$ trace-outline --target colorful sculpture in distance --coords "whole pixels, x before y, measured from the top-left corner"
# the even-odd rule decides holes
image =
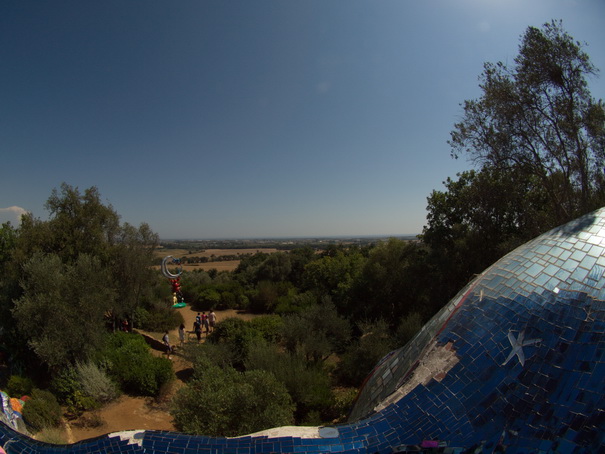
[[[184,298],[182,294],[180,281],[180,277],[182,273],[182,269],[180,259],[173,257],[169,255],[162,260],[161,269],[163,275],[168,278],[172,288],[173,300],[173,307],[177,308],[185,306]],[[169,260],[173,264],[179,266],[176,274],[172,273],[168,270],[168,264]]]

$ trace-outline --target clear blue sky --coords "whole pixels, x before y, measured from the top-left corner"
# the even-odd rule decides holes
[[[22,209],[46,220],[45,200],[63,181],[82,190],[95,185],[126,222],[136,225],[146,221],[163,238],[220,238],[394,234],[420,233],[425,222],[427,198],[449,176],[470,168],[469,162],[451,160],[447,143],[453,124],[462,117],[461,102],[480,96],[477,79],[485,62],[512,62],[525,29],[559,18],[573,38],[588,43],[587,51],[596,66],[605,72],[605,1],[599,0],[330,0],[52,1],[3,0],[0,5],[0,222],[12,218]],[[605,73],[589,82],[594,98],[605,98]]]

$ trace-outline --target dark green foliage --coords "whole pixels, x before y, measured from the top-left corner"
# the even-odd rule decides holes
[[[327,359],[331,354],[342,352],[350,338],[351,331],[349,321],[338,315],[335,306],[326,297],[321,303],[310,307],[296,314],[284,316],[282,335],[283,343],[287,351],[300,354],[305,357],[308,362],[321,362]]]
[[[267,317],[260,317],[248,322],[242,320],[237,318],[229,318],[219,323],[209,337],[209,341],[214,344],[220,344],[228,346],[232,360],[232,366],[242,369],[252,344],[259,341],[273,341],[279,334],[281,326],[280,320],[278,316],[271,316]]]
[[[357,387],[360,386],[379,361],[382,358],[396,347],[390,334],[389,326],[383,319],[372,323],[361,323],[359,327],[361,334],[360,338],[349,346],[346,351],[342,356],[337,368],[336,374],[340,384]]]
[[[428,216],[422,239],[431,249],[426,261],[428,265],[425,275],[429,277],[433,285],[427,287],[431,292],[429,301],[444,304],[477,273],[481,272],[495,261],[515,247],[553,226],[554,218],[546,210],[546,196],[533,177],[529,177],[522,172],[485,168],[478,172],[472,171],[460,173],[458,180],[446,179],[446,192],[434,191],[428,199]]]
[[[289,253],[280,252],[272,254],[264,261],[259,265],[256,276],[256,281],[261,281],[282,282],[288,280],[292,267]]]
[[[395,332],[395,342],[397,347],[402,347],[408,343],[418,332],[423,327],[424,322],[420,314],[414,312],[407,315],[406,317],[402,318]]]
[[[132,394],[153,396],[157,394],[161,387],[174,378],[171,361],[166,358],[154,357],[144,339],[139,335],[118,332],[111,336],[107,346],[102,355],[102,361],[106,363],[110,376],[118,383],[124,391]]]
[[[193,306],[196,310],[205,311],[213,309],[243,309],[247,304],[247,299],[245,296],[245,290],[237,280],[233,279],[230,273],[223,273],[217,274],[215,280],[211,279],[208,273],[201,271],[195,271],[193,272],[183,272],[182,276],[183,290],[185,301]]]
[[[215,307],[218,307],[221,301],[221,295],[216,289],[212,288],[206,288],[199,293],[197,299],[198,303],[194,306],[202,310],[208,310]]]
[[[189,304],[196,307],[199,303],[199,296],[201,289],[210,284],[211,284],[212,280],[208,274],[208,273],[202,270],[196,270],[191,272],[185,271],[181,274],[181,283],[182,291],[185,301]]]
[[[303,284],[303,278],[305,266],[313,260],[317,258],[315,252],[311,247],[307,246],[307,247],[293,249],[290,253],[291,270],[289,279],[296,287],[301,288]]]
[[[279,352],[275,345],[264,343],[256,343],[251,346],[246,363],[246,370],[262,370],[270,372],[285,386],[296,405],[296,424],[319,424],[317,417],[326,421],[331,414],[330,410],[334,402],[329,374],[321,364],[313,364],[306,361],[304,357],[294,354]]]
[[[34,389],[31,394],[29,399],[23,407],[23,416],[28,425],[35,431],[39,431],[45,428],[59,426],[61,419],[61,408],[54,395],[48,391],[38,389]]]
[[[346,316],[350,315],[350,293],[362,270],[366,259],[360,251],[356,248],[345,249],[341,248],[327,251],[325,255],[318,259],[310,262],[306,265],[302,279],[305,290],[312,290],[318,297],[325,296],[329,296],[338,309],[339,313]]]
[[[104,316],[114,296],[109,285],[108,270],[102,267],[100,260],[88,255],[80,255],[72,263],[64,264],[58,255],[36,253],[25,263],[21,284],[23,288],[23,296],[16,301],[13,312],[19,327],[29,345],[42,361],[55,370],[80,360],[86,360],[102,343],[105,335]]]
[[[256,317],[248,321],[250,329],[254,330],[260,333],[260,334],[265,341],[272,342],[276,342],[280,339],[283,328],[283,319],[277,315],[268,315],[264,316]]]
[[[78,373],[74,365],[61,369],[53,378],[51,384],[51,390],[56,397],[62,404],[66,404],[70,396],[74,394],[74,392],[80,389]]]
[[[243,258],[234,272],[235,277],[242,285],[249,286],[254,286],[258,282],[257,273],[260,266],[269,256],[269,254],[259,252],[253,255]]]
[[[154,251],[160,241],[157,234],[153,232],[147,224],[143,223],[137,228],[125,222],[117,234],[116,243],[111,249],[111,272],[116,295],[116,303],[112,308],[112,313],[115,318],[130,317],[134,310],[145,301],[149,301],[153,296],[153,285],[157,280],[157,273],[150,266],[154,259]]]
[[[238,436],[274,427],[292,424],[294,406],[284,386],[270,373],[258,370],[241,373],[231,368],[223,369],[209,365],[199,372],[199,377],[178,392],[173,401],[172,415],[178,430],[186,433],[211,436]]]
[[[10,376],[6,386],[6,391],[10,396],[20,398],[21,396],[28,395],[31,393],[34,387],[34,383],[30,378],[17,375]]]
[[[250,302],[248,308],[252,313],[272,313],[280,303],[286,301],[290,294],[292,287],[290,283],[286,282],[260,281],[257,285],[255,291],[251,293]]]
[[[275,309],[275,313],[281,315],[285,315],[299,313],[318,303],[317,297],[311,290],[303,293],[295,293],[286,298],[280,299]]]
[[[234,352],[227,343],[215,343],[207,342],[200,345],[190,343],[185,345],[184,350],[184,356],[193,364],[194,378],[197,371],[201,371],[206,367],[210,365],[222,368],[232,368],[237,362]]]
[[[11,311],[13,300],[18,298],[21,294],[21,289],[19,285],[19,277],[21,270],[14,262],[12,258],[15,251],[17,240],[17,232],[9,222],[0,225],[0,355],[4,355],[9,359],[8,363],[10,368],[9,373],[19,373],[15,368],[21,362],[16,359],[21,353],[25,359],[28,355],[23,351],[26,349],[21,338],[17,333],[17,326]]]
[[[173,330],[182,324],[184,321],[182,314],[174,309],[163,306],[157,306],[147,310],[141,308],[136,311],[136,318],[135,320],[136,326],[146,331],[155,332],[161,332]]]
[[[105,331],[106,315],[112,317],[114,321],[127,315],[131,317],[137,306],[151,297],[156,274],[150,268],[158,237],[144,223],[138,228],[119,223],[119,216],[110,205],[103,204],[98,190],[93,186],[83,192],[64,183],[59,190],[54,189],[46,204],[50,216],[46,222],[35,218],[30,214],[23,216],[18,233],[14,240],[7,268],[0,275],[11,276],[22,288],[16,293],[14,288],[1,288],[0,294],[10,296],[10,300],[3,301],[0,296],[0,313],[10,309],[19,333],[10,336],[31,350],[29,357],[37,360],[37,367],[48,367],[52,373],[80,361],[85,361],[101,347]],[[15,279],[16,275],[22,273],[21,279]],[[19,351],[12,346],[11,351]]]
[[[351,290],[351,298],[353,302],[347,310],[353,320],[361,320],[374,321],[381,319],[388,320],[394,324],[396,320],[412,311],[426,310],[427,288],[422,285],[426,279],[426,271],[422,265],[426,252],[424,247],[415,242],[408,242],[392,238],[385,242],[381,243],[371,249],[360,273]]]

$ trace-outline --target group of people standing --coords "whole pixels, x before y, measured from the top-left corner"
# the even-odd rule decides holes
[[[195,334],[199,343],[201,342],[202,334],[205,330],[206,336],[213,331],[217,321],[217,317],[214,311],[212,310],[207,314],[204,312],[198,312],[193,325],[193,331]],[[166,330],[162,340],[166,348],[166,353],[170,359],[170,353],[173,353],[173,348],[170,343],[169,334]],[[179,339],[181,347],[185,343],[186,333],[185,325],[182,323],[179,327],[178,332]]]
[[[197,314],[193,326],[193,331],[195,332],[198,342],[201,342],[202,331],[204,330],[207,336],[214,329],[216,322],[216,313],[212,310],[207,314],[204,312]]]

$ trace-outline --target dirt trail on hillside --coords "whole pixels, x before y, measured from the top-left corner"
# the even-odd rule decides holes
[[[170,400],[177,390],[184,385],[183,378],[188,376],[192,366],[179,354],[178,329],[169,332],[171,343],[176,346],[176,353],[171,358],[177,379],[164,390],[159,398],[123,396],[110,404],[95,412],[86,412],[82,417],[68,423],[66,430],[66,440],[71,443],[118,431],[142,429],[151,430],[176,431],[169,412]],[[183,316],[186,330],[191,332],[197,311],[187,306],[177,309]],[[218,322],[230,317],[235,317],[247,320],[254,318],[254,314],[240,313],[234,310],[216,311]],[[142,332],[143,335],[148,336],[156,340],[153,344],[152,351],[154,355],[160,356],[164,355],[161,345],[161,339],[164,333],[156,333]],[[188,342],[197,342],[193,334]],[[95,427],[84,427],[96,423],[101,423]],[[203,334],[201,342],[205,342],[206,334]]]

